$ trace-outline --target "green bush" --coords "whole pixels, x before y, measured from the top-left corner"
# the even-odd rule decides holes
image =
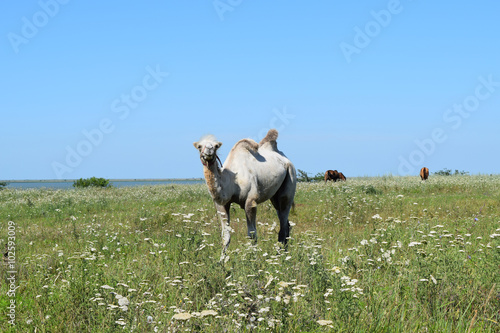
[[[92,177],[93,178],[89,178],[85,179],[81,178],[77,180],[74,181],[73,186],[73,187],[80,188],[91,187],[89,186],[98,187],[110,187],[111,185],[109,180],[108,179]]]
[[[300,182],[310,182],[310,178],[306,172],[302,170],[298,169],[297,172],[297,180]]]
[[[436,175],[446,176],[457,175],[467,175],[470,173],[464,170],[460,171],[456,169],[454,173],[453,174],[451,169],[443,168],[445,169],[440,170],[436,172],[433,173]]]
[[[320,172],[319,172],[314,176],[310,177],[307,172],[299,169],[297,171],[297,178],[298,182],[313,182],[322,181],[324,178],[324,174]]]

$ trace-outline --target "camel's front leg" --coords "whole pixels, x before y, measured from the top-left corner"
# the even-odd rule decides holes
[[[230,242],[231,235],[230,234],[231,230],[230,225],[230,203],[223,206],[224,205],[215,204],[221,225],[221,236],[223,248],[222,247],[222,252],[220,260],[223,261],[225,258],[225,254]]]
[[[257,208],[257,204],[255,200],[248,199],[245,205],[245,210],[247,222],[247,229],[248,237],[254,241],[255,243],[257,240],[256,220]]]

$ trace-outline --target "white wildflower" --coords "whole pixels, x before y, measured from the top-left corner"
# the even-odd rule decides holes
[[[217,315],[217,312],[213,310],[205,310],[200,313],[200,314],[201,317],[210,316],[208,315],[215,316]]]
[[[287,282],[281,281],[277,284],[280,285],[280,286],[285,288],[288,287],[290,285],[292,285],[296,283],[294,282]]]
[[[129,300],[125,297],[121,295],[117,294],[115,296],[117,300],[118,298],[118,303],[120,307],[127,306],[130,304]]]
[[[108,285],[104,285],[100,287],[104,289],[114,290],[114,288]]]
[[[332,293],[334,289],[327,289],[327,291],[324,295],[325,298],[332,294]]]
[[[337,274],[341,272],[340,268],[336,266],[335,266],[331,269],[334,273],[338,273]]]
[[[123,326],[127,325],[126,324],[123,320],[124,319],[121,319],[114,322],[117,324]]]
[[[267,288],[271,283],[274,279],[275,278],[271,275],[270,275],[268,280],[265,286],[264,285],[264,289],[268,289]]]
[[[189,313],[179,313],[175,314],[172,318],[172,319],[181,320],[187,320],[191,318],[193,316]]]

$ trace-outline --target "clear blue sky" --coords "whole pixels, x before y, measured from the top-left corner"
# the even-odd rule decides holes
[[[249,137],[258,140],[271,126],[279,129],[278,147],[301,169],[313,174],[330,169],[342,171],[347,177],[416,174],[424,164],[433,172],[445,168],[464,170],[474,173],[500,173],[500,1],[365,1],[260,1],[232,0],[120,2],[116,1],[3,1],[0,7],[1,93],[0,179],[71,179],[94,176],[109,178],[169,178],[202,177],[202,165],[192,143],[205,134],[212,133],[223,143],[219,156],[224,160],[230,149],[239,139]]]

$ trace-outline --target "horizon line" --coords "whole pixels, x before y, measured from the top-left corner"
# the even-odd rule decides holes
[[[109,179],[110,182],[125,182],[142,181],[146,182],[161,181],[193,181],[206,180],[203,178],[201,178],[196,178],[131,178],[113,179]],[[79,179],[19,179],[15,180],[0,180],[0,182],[13,183],[19,183],[40,182],[54,183],[65,182],[73,182]]]
[[[109,179],[110,182],[132,182],[136,181],[151,182],[182,181],[204,181],[205,179],[201,177],[193,177],[191,178],[129,178]],[[33,182],[50,183],[54,183],[73,182],[81,178],[76,179],[27,179],[5,180],[0,180],[0,183],[4,182],[7,183],[28,183]],[[389,177],[419,177],[419,175],[408,175],[386,174],[381,175],[371,176],[368,175],[358,176],[352,176],[348,178],[366,178]],[[499,173],[482,173],[480,172],[475,174],[467,174],[467,176],[495,176],[500,175]],[[455,176],[453,173],[449,176]],[[436,175],[432,174],[434,176],[440,176]]]

